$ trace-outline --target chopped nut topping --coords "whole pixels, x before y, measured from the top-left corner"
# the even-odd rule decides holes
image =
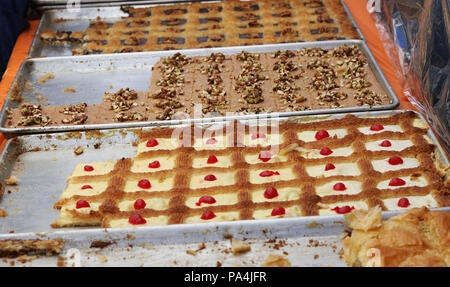
[[[235,78],[236,82],[235,90],[242,94],[242,98],[249,104],[256,104],[260,103],[264,101],[261,85],[266,80],[266,76],[262,74],[263,70],[261,63],[259,61],[259,54],[252,54],[244,51],[237,55],[237,60],[244,62],[241,65],[241,73]]]
[[[28,104],[26,103],[21,105],[21,107],[20,111],[22,118],[16,123],[20,126],[37,125],[42,125],[44,126],[49,124],[51,120],[50,117],[42,115],[42,107],[40,104],[34,105],[36,104]]]
[[[62,109],[64,110],[59,112],[70,116],[70,118],[66,118],[62,120],[62,123],[69,124],[69,123],[76,124],[81,124],[85,123],[88,118],[86,114],[86,109],[87,105],[86,103],[83,103],[75,105],[70,105]]]

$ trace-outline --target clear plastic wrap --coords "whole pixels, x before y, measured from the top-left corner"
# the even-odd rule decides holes
[[[367,7],[375,21],[387,53],[403,86],[403,92],[410,101],[420,112],[424,114],[432,126],[449,155],[450,151],[450,92],[449,88],[450,56],[450,0],[369,0]]]

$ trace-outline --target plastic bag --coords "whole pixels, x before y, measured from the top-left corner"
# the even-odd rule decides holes
[[[369,0],[367,7],[375,21],[387,53],[396,71],[398,78],[403,79],[403,92],[417,109],[424,114],[434,130],[446,152],[450,155],[450,92],[449,88],[450,80],[450,0]]]

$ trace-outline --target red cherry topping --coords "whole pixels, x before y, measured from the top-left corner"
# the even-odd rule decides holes
[[[85,165],[84,167],[84,171],[89,172],[93,171],[94,169],[94,167],[90,165]]]
[[[208,220],[213,218],[217,216],[211,211],[206,211],[202,214],[201,219],[204,220]]]
[[[148,223],[147,222],[142,216],[137,213],[133,213],[130,217],[129,219],[129,223],[133,225],[137,225],[142,224]]]
[[[284,215],[285,213],[285,209],[282,207],[277,207],[273,209],[271,213],[271,217],[272,216]]]
[[[402,186],[406,184],[406,182],[402,179],[398,178],[394,178],[390,180],[389,185],[390,186]]]
[[[330,148],[326,147],[324,149],[323,147],[320,151],[320,154],[324,156],[332,154],[333,152]]]
[[[348,213],[355,209],[355,207],[351,206],[353,207],[347,206],[344,206],[340,207],[336,207],[330,210],[334,211],[339,214],[343,214]]]
[[[256,133],[257,134],[253,134],[251,137],[252,140],[255,140],[261,138],[266,138],[266,134],[262,134]]]
[[[76,207],[77,209],[84,208],[89,208],[90,206],[90,205],[87,201],[83,200],[79,200],[78,202],[77,200]]]
[[[392,145],[390,141],[389,140],[385,140],[381,142],[380,145],[380,146],[385,147],[391,147]]]
[[[212,175],[214,174],[208,174],[210,175],[206,175],[204,178],[205,181],[213,181],[217,180],[216,176]]]
[[[159,144],[157,140],[155,139],[151,139],[147,141],[146,146],[149,147],[154,147],[158,145]]]
[[[370,130],[375,131],[379,131],[384,129],[383,125],[377,124],[375,124],[371,126],[370,129]]]
[[[410,206],[410,203],[408,199],[406,198],[403,198],[399,199],[397,206],[398,205],[399,207],[406,208]]]
[[[151,188],[151,184],[149,180],[145,179],[143,179],[139,181],[138,184],[139,187],[144,189],[148,189]]]
[[[218,160],[216,156],[214,155],[210,155],[208,158],[207,163],[209,164],[213,164],[218,162]]]
[[[403,162],[402,158],[401,158],[397,156],[392,156],[394,157],[389,158],[388,162],[390,163],[388,164],[395,165],[403,164]]]
[[[277,170],[276,172],[270,171],[266,170],[268,171],[264,171],[259,174],[259,176],[264,177],[269,177],[275,175],[280,175],[280,174]]]
[[[204,196],[200,197],[198,202],[196,204],[197,206],[201,206],[201,203],[212,204],[216,203],[216,201],[214,197],[210,196]]]
[[[152,163],[149,163],[148,167],[151,168],[159,168],[160,166],[160,162],[156,160],[157,161],[150,162]]]
[[[217,140],[214,138],[209,138],[206,142],[206,144],[211,145],[217,143]]]
[[[267,199],[271,199],[277,197],[278,197],[279,193],[278,195],[277,189],[273,187],[270,187],[266,189],[264,193],[264,197]]]
[[[336,168],[335,167],[333,164],[330,163],[326,164],[325,169],[325,171],[331,170]]]
[[[137,210],[144,209],[146,206],[146,202],[142,199],[137,199],[134,204],[134,209]]]
[[[333,190],[338,191],[343,191],[347,189],[345,185],[346,184],[341,183],[337,183],[333,186]]]
[[[315,136],[316,140],[321,140],[325,138],[328,138],[330,136],[328,132],[325,130],[320,130],[316,132]]]
[[[269,161],[272,157],[272,154],[270,152],[266,151],[263,151],[259,154],[258,159],[259,159],[264,162],[265,162]]]
[[[88,189],[92,189],[94,188],[90,185],[84,185],[80,188],[83,190]]]

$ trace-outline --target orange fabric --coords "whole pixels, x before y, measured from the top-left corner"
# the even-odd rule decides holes
[[[366,0],[344,0],[360,29],[367,41],[368,46],[377,61],[400,101],[399,109],[415,109],[402,92],[402,85],[403,79],[398,79],[393,67],[386,53],[377,29],[371,17],[366,8]],[[0,84],[0,108],[3,104],[3,102],[11,86],[15,76],[18,71],[21,64],[26,58],[37,28],[39,24],[39,20],[34,20],[30,22],[30,27],[20,34],[9,61],[7,69]],[[0,133],[0,150],[3,149],[5,142],[3,135]]]

